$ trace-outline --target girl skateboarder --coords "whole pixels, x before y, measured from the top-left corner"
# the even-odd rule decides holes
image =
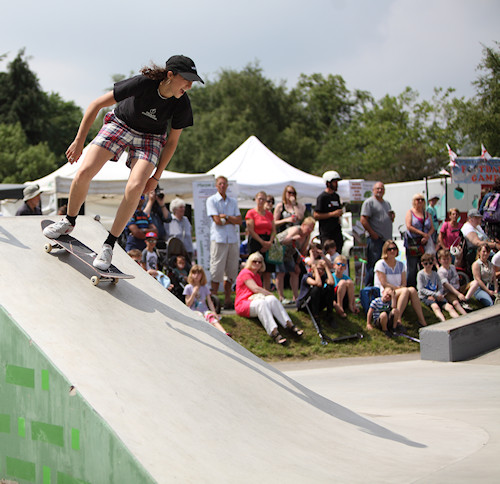
[[[86,156],[71,185],[66,217],[45,228],[43,232],[45,236],[55,239],[72,231],[81,206],[85,200],[91,181],[108,160],[117,161],[124,150],[128,149],[127,165],[131,170],[124,194],[108,237],[94,262],[96,269],[107,270],[111,264],[114,245],[137,206],[141,194],[155,189],[162,173],[174,154],[182,129],[193,124],[192,110],[187,93],[194,81],[204,82],[198,75],[194,62],[190,58],[176,54],[168,59],[164,68],[154,65],[142,69],[140,75],[116,83],[113,90],[93,101],[86,110],[75,139],[66,152],[69,163],[77,162],[82,153],[86,136],[101,109],[118,103],[115,109],[107,114],[102,128],[87,150]],[[171,129],[167,139],[166,131],[171,119]]]

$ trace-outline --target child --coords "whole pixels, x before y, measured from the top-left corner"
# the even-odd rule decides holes
[[[188,276],[188,283],[185,287],[183,293],[185,297],[185,304],[193,310],[202,313],[206,321],[216,328],[220,331],[230,336],[224,329],[220,323],[219,317],[216,312],[207,283],[207,279],[203,267],[199,265],[193,265]]]
[[[335,283],[335,291],[337,300],[334,304],[336,310],[341,317],[345,318],[346,316],[344,308],[347,303],[351,312],[356,314],[360,311],[356,306],[355,302],[354,283],[350,277],[345,274],[345,270],[347,266],[347,257],[340,255],[334,259],[334,269],[333,276]],[[347,295],[347,299],[345,302],[344,300]]]
[[[175,266],[173,270],[174,274],[178,277],[179,281],[182,285],[183,286],[187,284],[188,282],[188,272],[186,268],[186,260],[185,256],[181,255],[177,255],[175,261]]]
[[[341,255],[337,252],[336,242],[333,240],[326,240],[323,248],[325,253],[325,257],[329,260],[333,267],[333,264],[336,258]]]
[[[320,242],[316,239],[311,242],[308,252],[308,256],[304,260],[307,269],[309,272],[312,268],[314,261],[319,260],[324,260],[326,263],[329,270],[333,270],[333,265],[331,261],[326,257],[323,251],[323,248]]]
[[[154,232],[146,232],[145,238],[146,248],[142,252],[142,260],[147,270],[158,270],[158,256],[156,252],[157,234]]]
[[[431,308],[440,321],[445,321],[446,319],[441,310],[444,309],[449,313],[451,317],[455,318],[459,316],[451,304],[447,302],[444,296],[443,287],[439,275],[432,269],[435,262],[434,255],[432,254],[426,253],[421,256],[421,263],[424,268],[417,273],[417,288],[420,300],[425,304]]]
[[[386,287],[383,291],[381,296],[376,298],[371,301],[367,314],[367,330],[371,330],[375,328],[382,330],[387,337],[392,338],[392,333],[403,329],[400,321],[401,317],[400,313],[396,306],[395,294],[392,288]]]
[[[299,296],[296,303],[299,309],[303,307],[306,300],[310,297],[309,306],[315,320],[319,321],[323,309],[326,309],[326,314],[323,320],[334,326],[333,314],[334,302],[334,289],[335,283],[332,274],[328,269],[324,260],[317,260],[313,262],[311,272],[306,274],[302,277]]]
[[[455,267],[451,262],[452,258],[449,249],[440,249],[438,252],[438,259],[440,266],[437,272],[441,280],[445,293],[445,297],[448,302],[453,305],[453,306],[457,312],[463,315],[467,314],[460,301],[465,301],[465,295],[460,292],[459,277]]]
[[[130,257],[160,283],[167,289],[172,292],[174,286],[171,282],[170,278],[163,273],[152,268],[148,269],[144,260],[143,255],[139,249],[132,249],[127,252]]]

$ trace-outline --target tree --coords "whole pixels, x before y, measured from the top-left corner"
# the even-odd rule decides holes
[[[469,146],[465,145],[461,154],[479,154],[480,145],[484,144],[492,155],[500,156],[500,42],[495,42],[497,49],[484,47],[483,52],[484,58],[477,67],[482,73],[473,83],[476,88],[476,96],[468,102],[464,102],[461,106],[463,113],[461,129],[467,133],[470,141]]]
[[[185,172],[203,172],[210,169],[226,157],[251,135],[255,135],[265,144],[278,153],[280,149],[280,134],[289,122],[287,98],[284,86],[277,86],[263,76],[261,69],[257,66],[248,65],[240,73],[233,70],[223,70],[215,82],[207,81],[204,87],[195,86],[189,93],[194,114],[194,127],[185,130],[169,169]]]
[[[36,144],[43,140],[43,135],[44,127],[48,105],[47,96],[41,89],[37,76],[30,70],[24,54],[24,50],[21,50],[13,61],[9,63],[7,72],[0,72],[0,117],[3,123],[11,124],[20,123],[28,139],[31,144]]]
[[[408,88],[398,96],[386,96],[371,106],[366,106],[363,112],[354,117],[347,130],[345,140],[345,151],[339,156],[339,168],[343,175],[352,178],[378,179],[388,182],[406,181],[434,175],[445,165],[447,156],[443,148],[453,135],[451,127],[456,123],[458,111],[450,99],[453,90],[436,90],[432,102],[418,102],[418,93]]]
[[[0,118],[3,123],[15,125],[19,123],[26,136],[26,144],[36,146],[45,141],[50,151],[54,153],[59,165],[66,163],[64,153],[76,134],[82,114],[81,109],[73,102],[64,101],[59,95],[54,93],[48,94],[41,89],[37,76],[30,69],[23,49],[13,61],[9,63],[7,71],[0,73]],[[38,164],[41,168],[44,164]],[[45,172],[38,175],[43,176]]]
[[[14,124],[0,124],[0,179],[4,183],[23,183],[27,181],[34,180],[53,171],[57,168],[56,157],[50,150],[47,143],[43,142],[36,145],[28,145],[26,136],[21,127],[20,123]]]

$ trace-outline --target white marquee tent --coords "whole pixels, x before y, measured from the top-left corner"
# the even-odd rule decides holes
[[[130,172],[126,165],[127,154],[124,153],[117,162],[107,162],[91,183],[85,205],[85,213],[92,216],[99,214],[103,223],[108,226],[113,219],[124,192]],[[67,163],[52,173],[30,183],[37,183],[43,191],[42,198],[42,206],[44,214],[49,215],[55,214],[57,210],[57,199],[62,198],[67,198],[72,181],[87,152],[87,146],[76,164]],[[171,200],[177,196],[182,198],[189,203],[193,203],[193,182],[214,180],[211,174],[187,174],[164,170],[159,186],[163,189],[167,200]],[[11,201],[2,202],[2,213],[6,215],[14,215],[17,209],[23,201]]]
[[[270,150],[256,136],[250,136],[247,140],[225,159],[207,173],[215,176],[222,175],[231,180],[236,181],[240,208],[250,208],[254,206],[253,198],[260,189],[274,196],[277,202],[281,200],[283,189],[288,184],[293,185],[297,191],[299,200],[304,203],[315,203],[317,197],[325,188],[325,183],[321,177],[315,176],[302,171],[290,165],[281,159]],[[348,200],[350,196],[348,180],[339,182],[339,194],[343,200]]]
[[[91,183],[89,190],[89,195],[95,195],[99,196],[108,195],[122,195],[129,177],[130,171],[126,164],[127,155],[125,152],[117,162],[107,162]],[[56,194],[60,198],[68,196],[71,183],[79,167],[82,163],[88,148],[87,146],[83,152],[82,156],[78,162],[73,164],[67,163],[52,173],[40,179],[33,182],[39,184],[44,193],[51,194]],[[160,185],[169,200],[179,196],[186,199],[192,198],[192,181],[211,180],[213,176],[206,174],[188,174],[169,171],[165,170],[162,175]]]

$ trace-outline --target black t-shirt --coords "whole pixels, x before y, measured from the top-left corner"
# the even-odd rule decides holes
[[[317,197],[317,200],[315,210],[320,213],[327,213],[332,212],[341,208],[340,198],[338,194],[335,192],[331,194],[324,191]],[[319,231],[321,239],[326,238],[336,239],[335,235],[341,234],[341,225],[338,217],[333,217],[319,221]]]
[[[142,133],[146,133],[163,135],[167,131],[169,119],[172,119],[172,129],[181,129],[193,125],[193,119],[190,101],[186,93],[179,99],[173,97],[166,99],[161,97],[158,92],[159,81],[152,80],[142,75],[140,75],[118,82],[114,86],[114,97],[118,104],[115,110],[116,116],[131,128]]]

